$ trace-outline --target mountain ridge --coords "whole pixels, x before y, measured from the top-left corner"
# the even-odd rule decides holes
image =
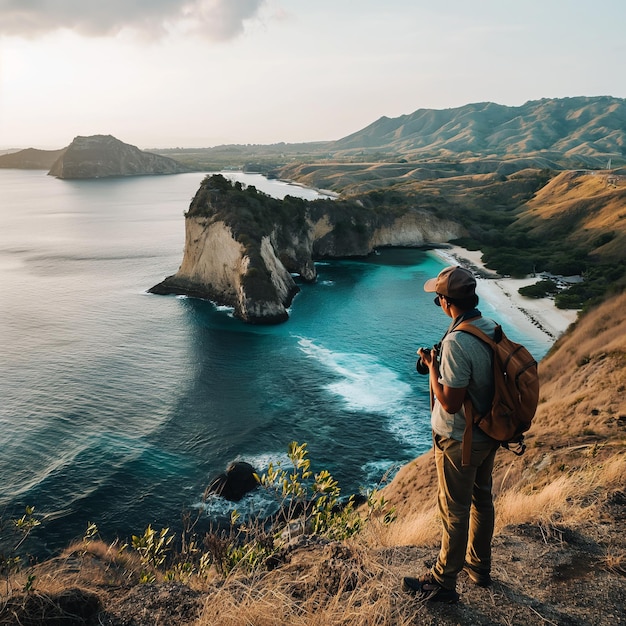
[[[53,164],[64,152],[66,148],[55,150],[44,150],[33,148],[27,148],[25,149],[0,155],[0,168],[29,169],[49,169]]]
[[[626,100],[610,96],[580,97],[553,99],[547,98],[528,102],[518,107],[501,105],[491,102],[473,103],[450,109],[419,109],[410,114],[392,118],[384,116],[362,129],[330,144],[332,149],[340,151],[383,149],[404,153],[437,155],[467,153],[484,156],[495,155],[499,156],[546,153],[560,154],[565,157],[586,159],[611,158],[623,159],[626,142]]]

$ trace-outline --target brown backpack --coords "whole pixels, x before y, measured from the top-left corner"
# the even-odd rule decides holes
[[[519,455],[525,451],[524,434],[530,427],[538,405],[539,395],[539,381],[536,361],[524,346],[509,339],[504,333],[500,325],[496,326],[493,339],[469,322],[463,322],[454,329],[471,334],[489,345],[493,351],[494,395],[491,407],[484,415],[478,414],[467,395],[464,404],[466,425],[463,437],[462,454],[462,465],[470,465],[472,430],[473,423],[477,425],[482,431]]]

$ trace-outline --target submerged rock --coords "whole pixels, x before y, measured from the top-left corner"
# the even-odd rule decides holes
[[[212,494],[220,496],[230,501],[238,501],[247,493],[255,489],[259,484],[256,476],[256,472],[253,466],[246,462],[239,461],[230,463],[227,467],[226,471],[218,475],[212,479],[205,491],[205,499]]]

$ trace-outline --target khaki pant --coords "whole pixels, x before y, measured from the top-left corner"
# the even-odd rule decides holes
[[[491,547],[494,525],[494,509],[492,497],[492,473],[494,460],[498,445],[491,442],[472,443],[471,466],[463,467],[461,462],[462,446],[461,442],[434,434],[435,460],[438,478],[438,502],[443,528],[440,552],[432,573],[436,581],[447,589],[454,589],[456,585],[456,578],[466,562],[475,569],[489,572],[491,567]]]

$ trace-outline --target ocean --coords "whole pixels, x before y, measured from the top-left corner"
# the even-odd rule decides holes
[[[32,505],[43,522],[29,541],[30,550],[42,556],[55,553],[83,534],[89,522],[96,524],[105,540],[126,539],[148,527],[179,529],[184,512],[199,512],[203,524],[228,517],[233,508],[247,516],[272,510],[271,498],[258,490],[235,505],[218,498],[205,503],[202,498],[207,483],[233,460],[246,460],[262,473],[270,462],[286,463],[289,442],[306,442],[313,471],[330,470],[346,495],[372,487],[430,447],[427,379],[415,373],[416,348],[437,342],[449,321],[422,288],[424,280],[442,270],[442,260],[420,249],[383,249],[367,258],[317,263],[318,281],[302,285],[285,324],[267,327],[249,326],[234,318],[231,310],[194,298],[149,295],[146,290],[177,270],[184,250],[184,214],[205,173],[79,181],[58,180],[41,171],[0,170],[0,261],[1,299],[0,426],[3,453],[0,457],[0,519],[21,516],[26,505]],[[317,191],[250,174],[227,174],[278,198],[288,194],[314,199]],[[538,359],[550,346],[504,325],[511,337],[524,341]],[[484,314],[498,316],[487,302],[480,304]]]

